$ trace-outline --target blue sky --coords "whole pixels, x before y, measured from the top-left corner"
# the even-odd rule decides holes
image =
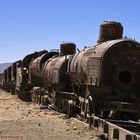
[[[77,48],[81,49],[85,46],[94,45],[98,38],[99,26],[102,21],[107,20],[113,20],[121,22],[124,28],[124,35],[130,37],[134,38],[138,41],[140,41],[140,0],[0,0],[0,53],[0,63],[5,62],[13,62],[17,60],[21,59],[26,55],[33,52],[41,49],[45,49],[49,50],[54,49],[58,49],[60,44],[64,41],[69,42],[76,42]]]

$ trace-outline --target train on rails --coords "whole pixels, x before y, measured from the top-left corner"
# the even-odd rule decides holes
[[[15,62],[1,74],[0,80],[0,84],[2,88],[16,95],[23,100],[32,100],[32,101],[46,106],[50,105],[55,107],[59,111],[63,112],[70,116],[77,114],[86,118],[94,114],[98,116],[106,118],[129,119],[139,119],[140,115],[140,44],[132,39],[123,38],[123,28],[121,23],[113,21],[104,21],[100,26],[99,38],[96,45],[83,48],[81,51],[76,52],[76,45],[73,43],[62,43],[60,46],[60,52],[56,50],[52,50],[49,52],[45,50],[39,52],[35,52],[24,57],[24,59],[19,61]]]

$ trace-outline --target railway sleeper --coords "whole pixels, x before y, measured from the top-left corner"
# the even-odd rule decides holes
[[[102,139],[113,140],[140,140],[140,136],[137,133],[133,132],[130,131],[124,128],[120,127],[117,123],[115,124],[108,121],[95,116],[91,116],[90,119],[89,123],[90,127],[98,131],[99,134]],[[131,123],[130,126],[131,128]],[[124,124],[124,121],[123,122]]]

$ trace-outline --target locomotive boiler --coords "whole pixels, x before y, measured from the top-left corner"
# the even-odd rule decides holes
[[[38,57],[37,58],[32,60],[29,65],[29,75],[28,84],[29,82],[32,86],[33,88],[34,86],[43,87],[44,85],[44,79],[42,74],[43,68],[45,64],[46,61],[55,55],[56,55],[59,53],[55,51],[50,51],[52,52],[48,52]]]
[[[50,85],[52,86],[51,88],[56,90],[59,91],[69,91],[68,85],[69,86],[71,85],[70,80],[67,74],[67,70],[68,62],[69,59],[75,52],[76,45],[73,43],[64,43],[60,45],[60,54],[54,57],[53,57],[47,61],[46,62],[45,66],[44,64],[44,69],[43,76],[44,76],[47,87]]]

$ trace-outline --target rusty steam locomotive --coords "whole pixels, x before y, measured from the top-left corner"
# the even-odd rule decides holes
[[[76,45],[73,43],[62,43],[60,46],[60,54],[57,50],[47,51],[42,51],[27,55],[23,60],[20,60],[12,64],[12,66],[5,70],[0,79],[1,87],[6,90],[11,91],[11,93],[16,93],[21,99],[26,100],[31,100],[40,104],[45,105],[51,105],[55,107],[59,111],[65,112],[69,116],[76,114],[87,118],[90,115],[94,114],[102,117],[111,118],[115,118],[138,119],[140,115],[140,44],[134,40],[123,38],[123,29],[122,25],[118,22],[112,21],[104,21],[100,26],[100,31],[99,38],[96,45],[88,47],[86,47],[82,50],[76,53]]]

